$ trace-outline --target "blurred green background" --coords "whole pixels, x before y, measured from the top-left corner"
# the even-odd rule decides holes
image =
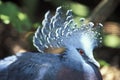
[[[7,56],[14,54],[18,52],[31,51],[35,52],[37,51],[34,47],[32,43],[32,37],[34,34],[34,33],[38,26],[42,26],[42,20],[44,19],[44,15],[49,9],[53,15],[55,11],[55,10],[58,6],[62,6],[65,11],[68,9],[72,9],[74,17],[74,19],[76,22],[77,23],[81,17],[83,17],[87,19],[88,21],[92,21],[97,24],[99,22],[100,22],[104,25],[103,27],[103,31],[102,35],[103,37],[103,41],[102,46],[99,47],[94,50],[95,57],[97,58],[101,65],[101,72],[103,69],[103,72],[107,69],[106,68],[105,66],[109,66],[107,67],[108,71],[110,67],[111,70],[115,71],[120,68],[120,14],[120,7],[119,0],[0,0],[0,57],[1,59]],[[110,79],[106,78],[107,73],[103,74],[105,73],[102,73],[104,80],[118,80],[119,77],[120,80],[120,75],[116,76],[115,74],[113,77],[117,77],[116,79]],[[116,74],[119,74],[120,72],[119,73]]]

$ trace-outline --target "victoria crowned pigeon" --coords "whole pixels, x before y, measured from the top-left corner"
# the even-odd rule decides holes
[[[85,22],[85,18],[81,18],[79,24],[76,24],[74,20],[73,19],[72,10],[69,10],[64,14],[61,7],[58,7],[54,16],[51,15],[49,10],[45,15],[45,17],[42,23],[42,27],[38,27],[38,28],[33,37],[33,43],[39,52],[31,52],[17,53],[16,55],[10,56],[1,60],[0,61],[0,80],[102,80],[102,78],[99,69],[99,63],[94,59],[93,52],[94,47],[98,46],[101,40],[100,33],[98,32],[102,26],[99,22],[99,24],[95,26],[92,22]]]

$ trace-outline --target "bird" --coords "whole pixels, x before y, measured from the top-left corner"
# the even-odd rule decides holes
[[[100,32],[99,32],[102,26],[101,22],[99,24],[95,26],[93,22],[90,22],[86,23],[84,18],[81,18],[78,25],[75,21],[73,17],[72,10],[68,10],[65,14],[61,6],[57,8],[54,16],[49,12],[51,11],[46,12],[44,19],[42,22],[42,27],[39,26],[35,33],[33,37],[33,45],[37,48],[38,52],[32,52],[16,53],[15,55],[9,56],[1,60],[0,61],[0,80],[102,80],[102,78],[101,74],[99,70],[100,65],[99,64],[95,59],[93,55],[93,49],[98,46],[101,42]]]

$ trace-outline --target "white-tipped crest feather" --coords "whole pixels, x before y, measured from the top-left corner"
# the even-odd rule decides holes
[[[84,45],[88,45],[83,43],[87,43],[86,42],[85,40],[89,40],[87,42],[90,42],[90,45],[87,46],[90,46],[92,50],[93,48],[93,47],[97,45],[97,40],[99,35],[98,30],[99,30],[98,28],[100,27],[93,27],[94,25],[94,23],[90,22],[88,24],[84,22],[86,20],[83,18],[81,18],[80,21],[82,23],[80,27],[78,27],[74,21],[72,13],[72,10],[68,10],[64,16],[64,13],[62,11],[62,7],[58,7],[56,10],[56,12],[54,16],[52,17],[50,13],[50,11],[49,11],[45,14],[45,18],[42,23],[43,26],[42,27],[38,27],[37,31],[35,32],[35,36],[33,37],[33,41],[34,45],[40,52],[44,52],[44,48],[45,49],[49,47],[54,48],[66,47],[64,46],[68,45],[72,44],[71,45],[78,42],[73,41],[74,39],[74,38],[78,37],[76,38],[82,38],[80,39],[85,41],[81,41],[83,44]],[[100,23],[98,26],[102,26]],[[80,43],[76,44],[76,45],[80,45],[78,44]]]

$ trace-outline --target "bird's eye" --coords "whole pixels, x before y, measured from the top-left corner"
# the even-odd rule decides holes
[[[84,52],[82,49],[77,49],[78,51],[81,55],[85,53]]]

